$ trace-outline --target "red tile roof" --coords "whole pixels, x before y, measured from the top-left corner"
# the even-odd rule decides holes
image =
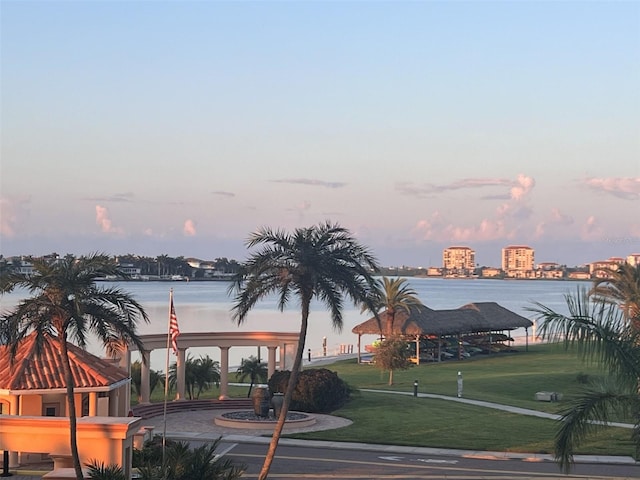
[[[13,362],[10,361],[10,346],[0,346],[0,390],[22,391],[48,389],[65,389],[66,385],[62,365],[60,341],[57,337],[46,336],[38,356],[36,352],[35,333],[32,333],[21,342]],[[129,378],[127,372],[107,361],[103,360],[72,344],[67,342],[69,357],[75,388],[94,388],[104,391],[109,390],[109,386]]]

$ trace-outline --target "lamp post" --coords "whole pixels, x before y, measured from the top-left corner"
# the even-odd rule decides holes
[[[417,397],[418,391],[418,380],[414,380],[413,387],[413,393],[414,397]]]

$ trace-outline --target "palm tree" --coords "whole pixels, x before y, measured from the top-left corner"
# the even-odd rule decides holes
[[[579,395],[562,414],[561,425],[555,439],[555,456],[563,471],[568,472],[573,462],[573,452],[587,435],[606,426],[611,419],[612,412],[631,412],[635,421],[635,430],[632,439],[640,453],[640,395],[638,387],[640,376],[640,332],[626,320],[620,308],[606,299],[594,297],[585,289],[579,288],[577,294],[565,296],[569,315],[560,314],[538,303],[529,310],[537,314],[541,322],[539,332],[543,339],[554,342],[562,342],[567,349],[574,348],[587,360],[599,362],[606,371],[603,380],[594,381],[582,390]]]
[[[289,406],[301,366],[312,299],[318,300],[329,309],[333,327],[339,331],[342,326],[342,310],[345,297],[353,301],[355,305],[366,304],[373,309],[371,292],[376,287],[372,273],[380,269],[373,255],[356,241],[347,230],[338,225],[327,222],[312,227],[295,229],[292,233],[264,228],[252,234],[247,242],[247,248],[262,246],[260,250],[250,256],[241,269],[229,291],[236,293],[232,310],[233,319],[239,324],[245,321],[248,313],[258,301],[276,293],[279,311],[283,311],[293,296],[298,299],[301,310],[301,323],[298,344],[287,389],[284,396],[282,410],[275,428],[265,460],[259,476],[260,480],[266,480],[286,418]]]
[[[382,278],[382,285],[378,285],[378,287],[374,293],[374,304],[375,308],[373,311],[374,315],[384,309],[386,316],[386,325],[384,331],[385,336],[391,336],[394,334],[393,330],[396,313],[403,311],[409,314],[412,308],[419,311],[424,306],[418,298],[415,290],[408,285],[405,278],[390,278],[386,276]],[[363,311],[367,309],[365,305]]]
[[[196,447],[190,447],[188,442],[184,442],[168,440],[166,444],[166,457],[163,464],[162,442],[158,436],[151,441],[146,443],[141,451],[134,455],[134,466],[138,467],[141,480],[233,480],[241,477],[246,468],[245,464],[236,464],[232,459],[220,458],[218,453],[221,437],[211,443],[206,443]]]
[[[219,362],[213,360],[207,355],[194,360],[191,356],[188,356],[185,362],[185,386],[187,395],[189,399],[198,399],[200,394],[204,391],[209,389],[214,385],[219,386],[220,378],[220,369]],[[169,369],[169,386],[174,389],[177,384],[177,364],[173,363]]]
[[[250,380],[250,386],[246,397],[251,397],[251,392],[253,385],[259,381],[266,382],[268,373],[267,365],[254,356],[251,356],[247,359],[242,358],[241,364],[236,373],[236,378],[243,383],[248,376]]]
[[[130,295],[115,287],[102,288],[96,285],[96,279],[108,275],[123,276],[113,261],[103,254],[94,254],[78,258],[70,256],[51,262],[33,260],[34,271],[31,275],[10,274],[1,282],[3,294],[19,287],[27,289],[34,296],[20,302],[15,309],[3,315],[10,347],[10,357],[14,358],[20,343],[31,331],[36,331],[36,353],[40,350],[45,336],[55,336],[60,340],[63,369],[67,390],[67,408],[70,426],[70,447],[77,479],[82,480],[82,469],[77,449],[76,414],[74,391],[74,381],[70,366],[67,341],[72,340],[82,348],[86,348],[87,334],[93,334],[103,343],[108,354],[113,356],[121,350],[122,344],[134,343],[139,350],[144,347],[135,330],[138,320],[148,321],[148,317],[141,305]]]
[[[142,364],[138,359],[131,364],[131,378],[132,388],[136,394],[139,402],[141,401],[141,370]],[[165,377],[163,373],[150,368],[149,373],[150,392],[152,394],[157,385],[164,385]]]
[[[640,264],[633,266],[627,263],[621,265],[615,270],[607,270],[607,278],[597,279],[589,293],[598,299],[618,304],[623,311],[626,320],[632,323],[636,330],[640,330]]]

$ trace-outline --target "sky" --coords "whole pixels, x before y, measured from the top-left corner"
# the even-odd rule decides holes
[[[210,259],[225,257],[242,261],[249,253],[244,244],[250,233],[264,226],[288,231],[330,220],[347,228],[386,266],[442,266],[442,249],[454,245],[474,248],[479,265],[499,266],[502,247],[525,244],[535,249],[536,262],[556,262],[572,266],[640,252],[640,1],[393,1],[219,1],[0,1],[0,162],[0,254],[6,256],[104,252],[110,254],[168,255]]]

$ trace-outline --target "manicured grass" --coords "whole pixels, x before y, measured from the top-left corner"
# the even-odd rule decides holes
[[[531,345],[528,352],[522,346],[517,353],[499,354],[489,356],[483,355],[469,358],[462,361],[450,361],[438,363],[429,363],[413,366],[407,370],[394,372],[394,386],[388,386],[388,373],[382,373],[372,364],[357,364],[355,360],[340,361],[327,367],[337,372],[342,379],[355,388],[368,388],[413,391],[414,380],[418,380],[418,387],[420,392],[441,394],[455,396],[457,392],[457,371],[462,372],[464,397],[539,410],[558,414],[581,386],[579,379],[580,375],[597,376],[603,373],[596,364],[585,364],[577,355],[565,352],[559,345]],[[563,394],[563,401],[550,403],[535,401],[535,394],[539,391],[555,391]]]
[[[555,434],[559,424],[554,421],[440,400],[356,391],[351,402],[333,414],[353,420],[353,425],[341,429],[290,435],[297,438],[322,440],[496,451],[506,451],[532,453],[552,453]],[[522,346],[517,353],[473,357],[465,360],[423,364],[404,371],[394,371],[394,386],[388,386],[388,373],[382,373],[373,365],[357,364],[355,360],[345,360],[323,367],[334,371],[354,389],[386,389],[413,392],[413,380],[418,380],[419,392],[455,396],[457,392],[457,372],[462,371],[464,382],[463,397],[560,414],[566,408],[580,386],[580,377],[602,375],[598,365],[584,363],[577,355],[566,352],[558,345],[531,345],[527,352]],[[588,439],[577,450],[578,454],[633,456],[634,452],[630,429],[608,428]],[[555,391],[563,394],[563,401],[550,403],[536,401],[534,397],[537,391]],[[229,394],[233,397],[246,397],[248,387],[229,386]],[[202,393],[201,398],[218,397],[219,389]],[[152,394],[152,401],[162,401],[163,393],[160,389]],[[631,423],[629,419],[617,419]]]
[[[520,415],[511,414],[501,411],[471,406],[448,401],[387,394],[361,392],[349,404],[333,414],[348,418],[354,422],[351,426],[335,430],[320,431],[294,435],[295,438],[334,441],[356,442],[492,451],[504,451],[534,453],[552,453],[554,436],[558,426],[555,421]],[[584,443],[577,451],[582,454],[615,455],[633,456],[634,449],[630,441],[631,430],[616,428],[607,428],[604,432]]]
[[[296,435],[300,438],[467,449],[552,453],[554,437],[559,425],[556,421],[511,414],[501,411],[439,400],[363,392],[358,392],[347,406],[333,413],[351,419],[355,424],[342,429]],[[461,361],[452,361],[414,366],[408,370],[394,372],[394,386],[388,386],[388,374],[382,374],[374,365],[358,364],[353,360],[341,361],[326,367],[336,372],[354,388],[390,389],[412,392],[414,380],[418,380],[419,391],[453,396],[457,395],[457,372],[461,370],[464,380],[464,397],[560,414],[581,385],[579,377],[601,375],[599,366],[585,364],[579,357],[553,345],[536,345],[517,353],[475,357]],[[633,455],[634,449],[630,440],[631,429],[608,428],[581,444],[579,454],[622,455]],[[534,396],[537,391],[555,391],[563,394],[563,401],[550,403],[535,401]]]

